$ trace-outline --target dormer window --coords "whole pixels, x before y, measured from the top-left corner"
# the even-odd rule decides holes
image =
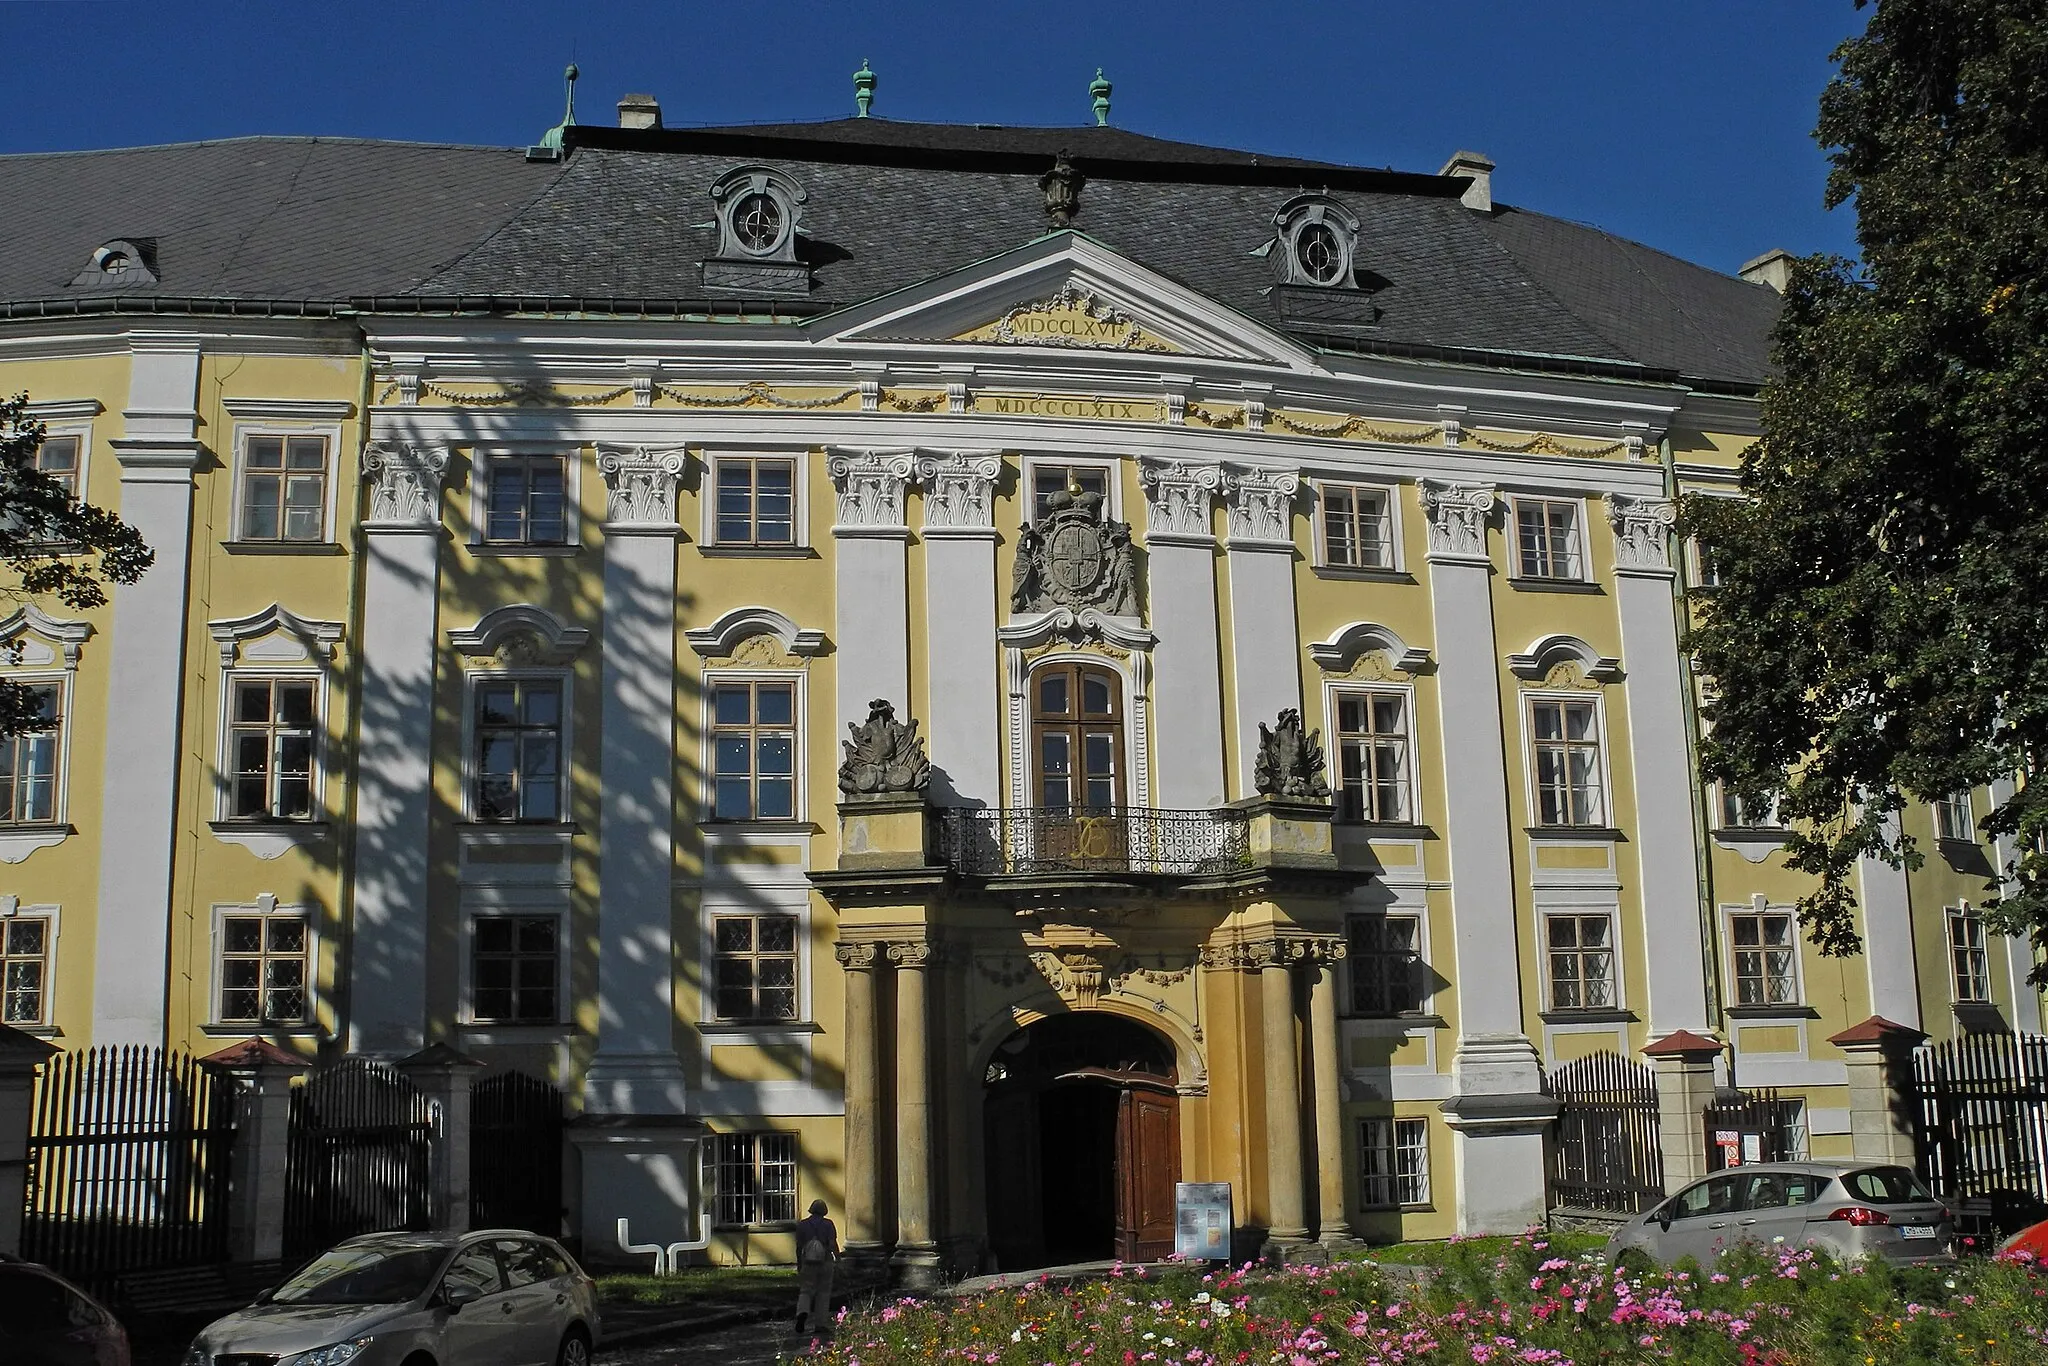
[[[1301,195],[1287,202],[1274,216],[1277,246],[1274,256],[1284,283],[1324,288],[1354,286],[1354,254],[1360,222],[1345,206],[1322,194]]]
[[[712,187],[710,193],[717,207],[720,232],[719,259],[795,263],[798,225],[806,193],[795,181],[776,171],[760,167],[742,167],[726,173]]]
[[[69,282],[71,287],[113,289],[158,283],[155,267],[154,239],[115,239],[103,243],[92,252],[86,265]]]

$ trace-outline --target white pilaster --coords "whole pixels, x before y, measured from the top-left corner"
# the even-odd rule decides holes
[[[2013,1008],[2012,1024],[2015,1031],[2037,1033],[2042,1031],[2042,992],[2027,980],[2034,962],[2034,950],[2024,936],[2006,935],[2007,973]],[[1992,841],[1992,857],[2003,887],[2012,885],[2006,871],[2014,864],[2016,853],[2010,835],[2001,835]],[[2011,799],[2015,792],[2015,784],[2008,778],[1991,783],[1989,791],[1993,811]]]
[[[404,1055],[423,1046],[426,1020],[426,932],[440,522],[440,492],[449,457],[446,448],[379,442],[365,446],[362,466],[371,494],[370,516],[363,522],[362,685],[354,858],[355,870],[348,1047],[352,1051]]]
[[[916,462],[912,453],[900,451],[839,451],[829,456],[828,469],[837,491],[838,514],[831,532],[836,541],[835,626],[836,709],[838,721],[866,717],[871,699],[885,699],[908,713],[908,647],[905,492]]]
[[[923,493],[928,677],[927,724],[930,757],[935,769],[934,799],[946,804],[1001,805],[1000,666],[997,650],[997,579],[995,559],[994,486],[1002,464],[994,452],[957,452],[918,458],[916,476]]]
[[[683,451],[600,449],[596,463],[607,484],[608,516],[604,532],[599,864],[598,1046],[584,1079],[585,1110],[596,1113],[683,1114],[687,1107],[687,1082],[674,1045],[672,872],[675,679],[676,486],[685,462]]]
[[[1297,471],[1232,467],[1223,475],[1229,529],[1228,547],[1236,734],[1238,742],[1237,792],[1250,795],[1257,752],[1255,738],[1260,723],[1272,724],[1283,709],[1299,709],[1302,703],[1294,583],[1294,547],[1291,536],[1292,502],[1300,483]]]
[[[1636,844],[1647,948],[1649,1034],[1658,1039],[1680,1029],[1703,1033],[1708,1027],[1705,988],[1707,970],[1701,932],[1703,893],[1699,877],[1692,793],[1697,781],[1687,752],[1670,545],[1675,508],[1668,500],[1610,496],[1606,503],[1616,539],[1616,593],[1621,632],[1636,800]]]
[[[1162,808],[1207,809],[1227,799],[1221,741],[1222,708],[1212,500],[1222,481],[1218,466],[1148,460],[1140,469],[1147,496],[1148,593],[1152,629],[1155,635],[1156,725],[1169,742],[1157,746],[1155,802]]]
[[[115,587],[109,648],[105,778],[102,784],[100,865],[92,1045],[163,1044],[169,976],[168,950],[193,479],[202,448],[196,437],[199,348],[197,336],[138,332],[131,337],[131,377],[124,436],[111,442],[122,469],[119,513],[153,549],[155,563],[135,583]]]
[[[1864,913],[1864,959],[1867,966],[1872,1014],[1915,1029],[1921,1028],[1922,1014],[1916,964],[1910,896],[1906,869],[1893,867],[1878,858],[1858,859],[1860,898]],[[1897,815],[1887,818],[1887,837],[1895,843],[1899,834]],[[1934,932],[1943,932],[1937,919]]]

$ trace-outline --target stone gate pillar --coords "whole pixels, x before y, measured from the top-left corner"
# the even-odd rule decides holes
[[[28,1141],[36,1068],[58,1051],[53,1045],[13,1027],[0,1024],[0,1255],[19,1254],[24,1201]]]
[[[470,1227],[471,1088],[482,1063],[438,1041],[394,1064],[438,1108],[441,1120],[440,1148],[435,1165],[434,1204],[439,1228],[462,1232]]]
[[[228,1073],[235,1083],[237,1110],[231,1169],[229,1256],[235,1263],[268,1262],[282,1259],[292,1084],[312,1070],[309,1062],[264,1040],[251,1038],[201,1060]]]
[[[1831,1037],[1829,1041],[1845,1053],[1848,1077],[1852,1155],[1858,1161],[1914,1167],[1916,1155],[1911,1057],[1914,1049],[1927,1037],[1923,1032],[1876,1015]]]
[[[1702,1115],[1716,1091],[1715,1064],[1724,1049],[1719,1041],[1683,1029],[1648,1045],[1642,1051],[1654,1074],[1659,1104],[1659,1142],[1664,1190],[1669,1194],[1706,1175],[1707,1166]]]

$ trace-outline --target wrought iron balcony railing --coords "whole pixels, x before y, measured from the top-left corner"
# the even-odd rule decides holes
[[[1245,813],[1227,808],[1210,811],[1123,807],[1095,809],[1035,808],[979,809],[952,808],[939,813],[944,862],[958,874],[980,877],[1029,874],[1086,873],[1199,876],[1241,868],[1250,862],[1249,822]]]

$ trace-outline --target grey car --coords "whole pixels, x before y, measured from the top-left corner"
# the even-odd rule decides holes
[[[199,1335],[185,1357],[184,1366],[532,1366],[588,1366],[601,1331],[594,1284],[557,1243],[517,1229],[464,1233],[380,1233],[346,1240],[315,1259],[253,1305],[212,1323]]]
[[[1690,1256],[1704,1265],[1737,1243],[1818,1247],[1845,1261],[1874,1256],[1905,1264],[1952,1261],[1953,1215],[1906,1167],[1849,1163],[1789,1162],[1749,1165],[1719,1173],[1685,1187],[1644,1215],[1634,1216],[1610,1237],[1605,1251],[1610,1264],[1642,1259],[1668,1265]]]

